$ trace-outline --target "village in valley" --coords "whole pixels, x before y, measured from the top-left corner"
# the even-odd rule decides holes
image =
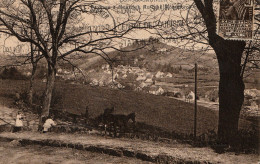
[[[194,88],[195,83],[194,78],[194,64],[189,60],[184,61],[191,56],[192,52],[186,54],[182,52],[183,54],[182,58],[185,63],[180,63],[176,60],[171,63],[174,67],[170,67],[170,69],[159,68],[154,70],[139,65],[145,60],[144,54],[140,54],[135,56],[131,56],[132,60],[124,65],[120,61],[116,62],[113,66],[106,63],[101,59],[90,62],[93,58],[87,58],[88,62],[92,63],[92,67],[89,65],[82,64],[83,68],[74,69],[74,73],[71,69],[66,69],[59,68],[57,71],[57,77],[69,81],[73,84],[82,84],[89,85],[93,87],[104,87],[122,90],[131,90],[133,91],[156,95],[165,96],[194,104],[195,97]],[[197,98],[199,105],[209,107],[213,110],[218,110],[218,87],[217,82],[218,78],[210,75],[206,70],[214,69],[217,65],[217,64],[214,58],[205,60],[203,58],[198,61],[202,64],[199,64],[199,91]],[[257,80],[260,76],[260,72],[256,71],[254,75],[249,76],[246,83],[245,96],[244,112],[253,116],[260,116],[259,107],[259,103],[260,91],[259,84]],[[160,55],[161,54],[169,54],[166,50],[166,48],[159,48]]]
[[[79,0],[0,0],[0,163],[49,163],[53,164],[64,163],[118,163],[123,164],[170,163],[239,163],[244,164],[259,163],[260,145],[260,68],[260,5],[259,0],[177,0],[104,0],[99,1]]]

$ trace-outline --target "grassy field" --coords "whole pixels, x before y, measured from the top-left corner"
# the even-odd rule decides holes
[[[105,108],[113,106],[115,107],[115,113],[120,113],[127,114],[132,112],[136,112],[136,118],[138,122],[142,122],[154,126],[159,127],[168,131],[173,131],[179,133],[193,134],[193,105],[188,103],[165,97],[123,90],[117,90],[99,87],[93,87],[85,85],[68,84],[63,82],[56,82],[56,93],[62,97],[62,101],[54,109],[62,110],[77,114],[84,113],[86,105],[88,105],[90,117],[95,117],[102,113]],[[217,130],[217,121],[218,117],[217,112],[203,107],[198,107],[198,133],[201,134],[213,129]],[[8,102],[6,97],[10,97],[15,94],[16,91],[20,92],[28,87],[28,82],[22,81],[0,80],[0,96],[2,100],[5,96],[5,102]],[[42,93],[45,84],[38,81],[35,86],[36,93]]]

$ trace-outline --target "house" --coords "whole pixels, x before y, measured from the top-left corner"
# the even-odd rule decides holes
[[[27,72],[26,75],[27,76],[31,76],[31,72]]]
[[[155,76],[157,78],[162,78],[164,75],[164,73],[160,71],[158,71]]]
[[[164,96],[171,97],[175,97],[175,94],[176,93],[167,91],[163,93]]]
[[[136,91],[140,91],[138,92],[142,91],[142,88],[140,86],[134,89]]]
[[[152,73],[148,72],[146,73],[146,77],[150,78],[154,78],[153,77]]]
[[[113,83],[112,78],[108,78],[104,81],[105,85],[109,85]]]
[[[115,89],[121,88],[125,88],[126,87],[121,84],[117,82],[112,83],[112,81],[109,85],[110,88]]]
[[[144,76],[138,75],[138,78],[137,76],[136,81],[142,81],[146,80],[146,77]]]
[[[134,64],[137,64],[138,63],[138,59],[136,57],[134,60]]]
[[[157,95],[161,95],[165,92],[160,86],[156,86],[155,85],[151,86],[151,88],[149,90],[150,95],[151,94]]]
[[[118,88],[124,88],[126,87],[121,84],[119,82],[117,85]]]
[[[68,75],[64,76],[67,80],[74,79],[75,79],[75,75],[73,74],[66,74]]]
[[[66,70],[65,69],[64,74],[66,74],[66,75],[70,74],[70,72]]]
[[[147,87],[149,85],[147,83],[143,82],[138,86],[141,88]]]
[[[95,86],[99,85],[99,81],[97,79],[93,79],[90,84],[91,86]]]
[[[113,76],[113,80],[119,79],[117,78],[119,77],[118,73],[114,73]]]
[[[170,73],[168,73],[167,72],[166,77],[171,78],[174,76]]]
[[[254,108],[259,110],[260,98],[260,90],[254,89],[246,89],[244,92],[245,97],[244,101],[244,105],[247,106],[251,106],[250,109],[253,109]]]
[[[139,67],[138,67],[131,67],[132,71],[136,72],[141,70],[140,69]]]
[[[166,52],[167,50],[167,48],[162,48],[158,51],[162,52]]]
[[[260,91],[256,89],[245,89],[244,93],[245,97],[256,98],[256,97],[260,97]]]
[[[105,67],[105,69],[108,69],[106,70],[110,69],[110,68],[109,64],[106,64]]]
[[[153,79],[151,78],[147,78],[145,81],[145,83],[149,83],[152,84],[153,83]]]
[[[110,69],[110,66],[107,64],[105,64],[101,66],[102,71],[103,70],[107,70]]]
[[[196,100],[195,99],[195,93],[191,91],[185,96],[185,101],[188,102]]]
[[[58,73],[62,73],[63,70],[60,68],[57,70]]]
[[[112,71],[109,69],[103,71],[108,74],[112,74]]]
[[[103,81],[99,81],[98,85],[102,87],[102,86],[106,86],[105,85]]]
[[[126,79],[127,78],[127,74],[123,74],[122,79]]]

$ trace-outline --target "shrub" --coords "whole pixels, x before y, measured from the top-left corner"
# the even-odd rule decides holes
[[[238,131],[237,138],[233,139],[237,142],[232,146],[221,143],[218,139],[217,134],[214,130],[210,130],[207,132],[197,137],[197,142],[196,140],[195,146],[209,146],[214,149],[217,153],[222,153],[230,151],[234,151],[238,153],[259,153],[259,149],[258,151],[259,145],[259,139],[258,141],[259,136],[259,132],[256,128],[253,127],[246,129],[241,129]]]
[[[26,75],[25,77],[21,72],[16,69],[18,68],[12,67],[8,68],[5,68],[1,74],[0,73],[0,78],[5,79],[21,80],[22,80],[26,79]]]
[[[176,92],[174,95],[174,97],[178,98],[182,98],[184,96],[183,93],[179,92]]]
[[[243,152],[246,153],[259,153],[259,132],[256,127],[249,127],[251,128],[243,129],[239,130],[238,135],[238,149]]]

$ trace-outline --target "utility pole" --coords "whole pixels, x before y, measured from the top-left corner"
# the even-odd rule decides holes
[[[197,63],[195,63],[195,91],[194,89],[195,93],[195,97],[194,102],[195,100],[194,105],[195,110],[194,113],[194,140],[196,140],[196,136],[197,122]]]

